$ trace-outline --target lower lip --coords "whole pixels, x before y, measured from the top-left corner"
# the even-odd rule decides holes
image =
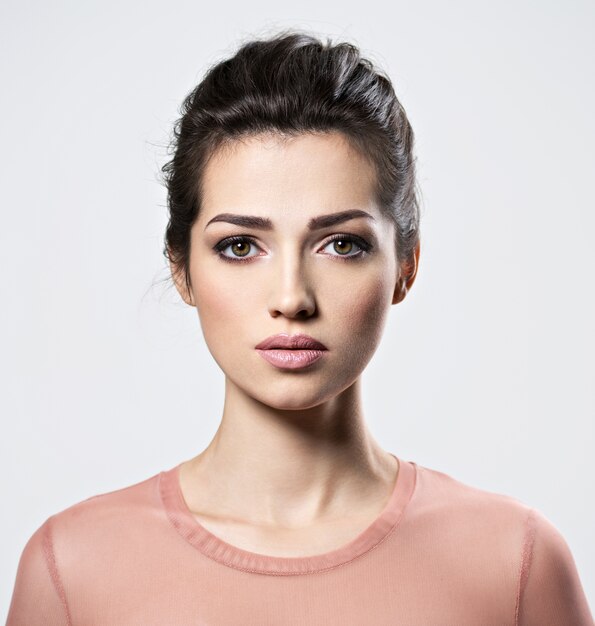
[[[319,360],[326,351],[322,350],[314,350],[310,349],[306,350],[270,349],[265,350],[257,349],[257,352],[268,362],[282,369],[298,369],[306,367]]]

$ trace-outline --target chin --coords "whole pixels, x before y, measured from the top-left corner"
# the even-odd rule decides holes
[[[262,385],[257,389],[253,389],[249,387],[244,387],[244,392],[263,404],[272,408],[280,410],[302,410],[314,407],[324,402],[326,398],[322,395],[320,390],[307,390],[303,385],[294,385],[293,389],[289,389],[287,385],[281,385],[277,387],[273,385]]]
[[[254,384],[243,386],[244,392],[269,407],[280,410],[306,410],[320,405],[338,396],[350,383],[338,387],[335,379],[332,385],[325,384],[321,381],[307,381],[298,377],[293,378],[283,382],[270,382],[266,384],[261,383],[255,386]]]
[[[298,397],[287,400],[287,398],[280,399],[274,398],[261,398],[260,401],[270,407],[279,410],[295,411],[306,410],[317,406],[323,403],[325,401],[318,399],[309,401],[303,397]]]

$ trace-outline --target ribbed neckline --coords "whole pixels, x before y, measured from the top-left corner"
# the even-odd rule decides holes
[[[202,526],[190,510],[185,500],[180,486],[179,475],[181,463],[159,474],[159,487],[163,504],[169,519],[179,534],[189,543],[206,556],[222,564],[242,571],[272,575],[293,575],[315,573],[341,566],[359,557],[379,545],[397,526],[412,495],[416,480],[416,468],[415,463],[402,460],[391,453],[400,466],[390,498],[379,516],[361,533],[351,541],[339,548],[325,553],[302,557],[286,557],[272,556],[248,551],[227,543]]]

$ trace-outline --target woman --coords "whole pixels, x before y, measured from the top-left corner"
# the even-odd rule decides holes
[[[419,224],[411,127],[391,85],[353,45],[323,43],[306,34],[291,32],[243,45],[233,57],[214,66],[187,99],[175,133],[173,159],[165,167],[170,212],[165,251],[177,290],[188,305],[196,307],[207,346],[225,375],[225,402],[220,426],[210,445],[195,457],[142,482],[80,502],[48,518],[27,542],[20,561],[7,624],[206,625],[494,625],[585,625],[593,623],[572,555],[562,535],[540,512],[511,497],[483,491],[383,450],[366,428],[361,402],[361,375],[378,346],[390,306],[402,301],[415,281],[420,255]]]

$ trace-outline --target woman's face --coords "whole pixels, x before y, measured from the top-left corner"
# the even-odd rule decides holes
[[[374,173],[370,164],[338,133],[299,136],[285,140],[270,135],[248,138],[216,153],[204,172],[202,209],[191,233],[190,277],[193,290],[183,299],[197,307],[203,334],[212,355],[225,374],[242,391],[267,405],[281,409],[306,409],[325,402],[355,383],[378,347],[390,305],[402,297],[396,289],[399,276],[393,222],[382,215],[373,198]],[[266,338],[279,333],[309,335],[328,348],[317,361],[291,370],[267,361],[255,347]],[[357,211],[332,225],[319,218]]]

